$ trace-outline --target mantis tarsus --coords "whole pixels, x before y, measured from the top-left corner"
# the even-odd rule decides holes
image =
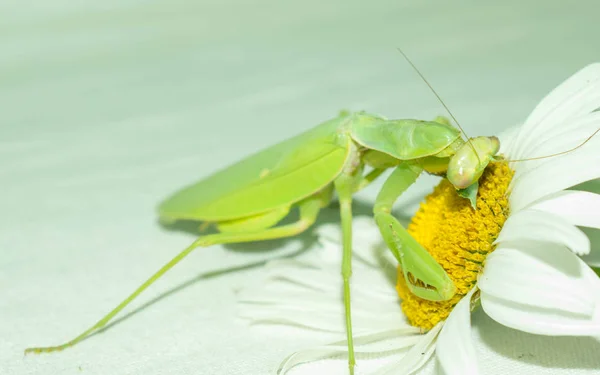
[[[500,146],[496,137],[477,137],[465,142],[457,129],[444,118],[439,117],[433,121],[405,120],[391,120],[363,112],[342,112],[339,116],[327,121],[304,133],[259,152],[176,193],[159,206],[160,217],[167,221],[192,220],[214,224],[219,233],[201,236],[153,275],[127,298],[93,326],[69,342],[57,346],[29,348],[26,352],[53,352],[74,345],[90,334],[102,328],[120,311],[156,280],[196,248],[220,244],[266,240],[294,236],[308,229],[315,221],[321,208],[329,204],[335,191],[339,199],[343,238],[343,252],[342,271],[350,372],[353,373],[355,363],[352,338],[350,291],[352,235],[352,197],[354,193],[368,185],[387,169],[394,168],[377,196],[373,211],[375,220],[387,245],[400,264],[411,291],[418,296],[431,300],[448,300],[455,294],[455,286],[444,270],[391,214],[392,206],[398,197],[424,172],[445,176],[465,196],[477,193],[477,182],[488,163],[493,160]],[[293,209],[299,209],[299,220],[290,224],[276,226]]]

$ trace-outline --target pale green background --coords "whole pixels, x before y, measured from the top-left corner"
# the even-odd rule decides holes
[[[168,259],[194,239],[191,233],[167,230],[156,223],[155,205],[173,190],[265,146],[306,129],[346,108],[380,113],[390,117],[430,118],[443,113],[440,105],[395,49],[399,45],[411,56],[470,134],[494,134],[524,119],[544,94],[578,69],[600,59],[598,1],[469,2],[329,1],[82,1],[0,2],[0,351],[0,374],[268,374],[289,352],[321,342],[307,333],[283,337],[277,327],[250,328],[236,318],[235,291],[262,274],[259,268],[207,278],[211,272],[295,252],[303,246],[297,241],[200,250],[153,287],[134,306],[139,306],[189,282],[186,286],[110,329],[61,354],[23,357],[22,350],[29,345],[59,344],[93,323]],[[474,316],[474,330],[484,374],[591,374],[600,372],[600,343],[587,339],[537,337],[504,328],[480,312]],[[418,196],[432,184],[425,178],[409,195]],[[297,373],[323,373],[331,367],[301,367]],[[370,189],[360,196],[367,208],[377,190]],[[411,210],[410,205],[399,206],[399,212]],[[431,374],[432,364],[422,373]]]

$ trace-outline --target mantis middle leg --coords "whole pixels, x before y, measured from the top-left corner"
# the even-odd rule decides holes
[[[375,220],[388,247],[400,264],[408,286],[412,293],[424,299],[437,301],[450,299],[455,293],[455,286],[444,270],[436,261],[407,231],[396,218],[391,215],[392,206],[397,199],[408,187],[414,183],[423,170],[421,166],[408,162],[404,162],[395,169],[385,182],[376,199],[374,210]]]
[[[347,337],[348,352],[349,356],[348,361],[350,375],[354,375],[355,357],[353,343],[351,309],[350,280],[352,272],[352,195],[359,187],[363,179],[357,174],[348,173],[344,172],[335,180],[334,185],[339,199],[342,230],[342,242],[343,246],[342,269],[344,305]]]

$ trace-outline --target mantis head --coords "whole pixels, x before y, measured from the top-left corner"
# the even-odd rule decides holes
[[[500,144],[499,140],[496,136],[488,137],[481,136],[472,138],[461,147],[450,159],[447,172],[447,179],[458,189],[465,189],[478,181],[490,161],[492,161],[499,150]]]

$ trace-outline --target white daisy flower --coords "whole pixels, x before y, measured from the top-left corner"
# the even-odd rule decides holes
[[[471,310],[480,304],[485,313],[503,325],[529,333],[557,336],[567,335],[600,337],[600,278],[578,256],[590,253],[590,240],[577,226],[600,228],[600,194],[566,189],[600,177],[600,136],[596,136],[576,150],[556,157],[520,162],[498,162],[490,164],[481,179],[476,211],[472,210],[468,201],[458,197],[453,187],[444,179],[425,200],[409,225],[409,231],[445,269],[457,287],[457,294],[450,301],[436,302],[424,300],[410,293],[402,276],[395,277],[396,261],[388,255],[378,230],[371,218],[357,218],[354,223],[355,243],[352,308],[357,358],[389,357],[390,362],[370,374],[408,374],[418,369],[435,353],[445,373],[449,375],[478,374],[478,366],[475,348],[470,336]],[[339,335],[339,341],[294,353],[284,361],[279,370],[282,374],[298,364],[347,354],[340,288],[339,263],[341,256],[340,231],[334,224],[319,227],[321,249],[312,261],[289,260],[271,263],[268,277],[260,287],[243,291],[240,299],[242,316],[254,322],[274,322],[331,332]],[[578,72],[544,98],[523,125],[500,137],[503,154],[507,160],[525,159],[558,153],[575,147],[600,128],[600,65],[592,64]]]

